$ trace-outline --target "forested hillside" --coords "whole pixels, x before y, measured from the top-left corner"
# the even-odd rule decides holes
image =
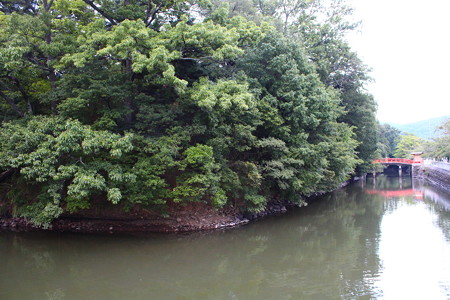
[[[392,126],[405,133],[413,134],[414,135],[427,140],[438,137],[438,132],[437,127],[441,125],[444,121],[450,118],[450,116],[441,116],[443,117],[434,118],[416,122],[404,124],[389,124]]]
[[[5,215],[23,216],[44,227],[59,216],[95,206],[100,200],[128,211],[137,205],[161,212],[170,203],[203,202],[215,207],[232,206],[241,210],[260,211],[272,199],[283,199],[299,203],[305,195],[333,189],[355,172],[363,172],[375,155],[377,140],[374,99],[363,89],[368,70],[344,40],[345,33],[357,25],[345,21],[351,10],[339,1],[238,1],[42,0],[0,1],[0,156],[1,212]]]

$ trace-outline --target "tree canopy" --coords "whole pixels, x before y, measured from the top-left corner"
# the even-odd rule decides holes
[[[400,136],[394,155],[395,157],[400,158],[412,158],[411,152],[419,152],[423,151],[423,145],[425,141],[422,139],[416,136],[410,134],[406,134]]]
[[[395,128],[388,124],[378,124],[378,150],[380,157],[387,158],[392,158],[396,156],[394,154],[397,147],[401,133],[401,131]]]
[[[201,201],[217,207],[232,205],[242,210],[260,210],[272,199],[281,198],[300,203],[305,195],[334,189],[358,168],[361,172],[375,156],[376,144],[375,100],[363,90],[368,71],[343,39],[343,33],[355,26],[343,21],[349,10],[336,4],[330,12],[315,1],[165,1],[57,0],[25,1],[0,1],[0,123],[0,188],[7,193],[0,201],[9,206],[13,214],[26,217],[41,226],[47,226],[60,215],[91,207],[98,201],[107,201],[126,210],[138,205],[152,209],[162,209],[170,203]],[[327,17],[321,24],[319,16],[328,11]]]

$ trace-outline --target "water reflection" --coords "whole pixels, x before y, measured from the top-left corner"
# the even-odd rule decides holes
[[[405,178],[401,177],[388,177],[381,175],[383,176],[373,177],[371,184],[367,185],[366,193],[374,195],[380,195],[386,198],[402,198],[406,197],[411,196],[415,199],[419,200],[423,199],[424,195],[423,186],[422,189],[418,189],[417,186],[418,181],[411,178],[409,177]],[[417,183],[415,188],[414,184],[415,180]]]
[[[375,187],[369,179],[365,186],[356,184],[316,200],[307,207],[292,211],[281,217],[270,218],[236,229],[205,234],[177,235],[155,235],[142,237],[60,234],[0,234],[0,259],[4,262],[0,271],[0,299],[324,299],[389,298],[389,289],[394,283],[392,276],[400,276],[396,269],[388,269],[390,261],[387,255],[393,251],[388,245],[393,245],[395,228],[412,228],[415,234],[412,238],[419,237],[417,228],[412,225],[400,226],[396,223],[408,224],[404,219],[409,215],[426,220],[422,215],[403,210],[410,207],[427,210],[433,216],[431,226],[420,225],[421,230],[448,231],[450,217],[445,207],[430,199],[427,185],[414,183],[404,177],[401,187],[398,180],[378,178]],[[449,268],[450,263],[434,252],[413,246],[408,251],[415,254],[406,271],[412,274],[423,271],[414,267],[421,258],[431,256],[441,260],[441,264]],[[411,190],[423,191],[423,199],[417,199],[413,194],[397,196],[366,192],[372,190]],[[439,279],[439,292],[448,291],[448,282],[436,275]],[[438,191],[434,191],[434,197],[448,203],[447,198]],[[439,242],[447,251],[449,243],[448,237]],[[438,240],[429,238],[425,241],[433,248]],[[435,274],[447,275],[444,270]],[[419,276],[430,278],[425,272]]]
[[[408,178],[390,178],[381,176],[376,179],[375,183],[366,190],[367,194],[385,198],[386,213],[383,217],[381,225],[381,237],[379,245],[379,256],[383,266],[380,273],[380,277],[375,285],[384,292],[378,298],[385,299],[450,299],[450,242],[450,199],[449,195],[421,180]]]

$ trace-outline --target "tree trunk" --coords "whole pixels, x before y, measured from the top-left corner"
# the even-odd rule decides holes
[[[0,96],[5,99],[12,108],[20,117],[24,117],[25,115],[23,111],[15,104],[14,100],[9,97],[1,91],[0,92]]]
[[[125,115],[124,120],[127,125],[129,125],[133,123],[135,111],[133,99],[131,94],[130,93],[125,97],[124,101],[125,107],[131,111]],[[131,84],[133,74],[132,71],[132,63],[131,59],[126,59],[124,62],[125,71],[127,75],[127,79]]]
[[[55,71],[52,65],[54,59],[55,58],[50,55],[49,54],[46,58],[48,70],[49,73],[48,76],[50,82],[50,86],[52,91],[56,88],[56,78]],[[52,43],[51,24],[51,22],[47,22],[48,30],[44,37],[45,41],[48,45]],[[43,0],[43,4],[45,13],[50,14],[50,9],[53,3],[53,0],[49,2],[47,0]],[[51,109],[53,114],[56,115],[57,113],[56,109],[57,103],[56,99],[51,102]]]
[[[11,177],[17,169],[16,168],[12,168],[8,170],[1,173],[0,174],[0,183]]]

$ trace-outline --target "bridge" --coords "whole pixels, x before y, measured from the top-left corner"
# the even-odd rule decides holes
[[[378,159],[373,161],[373,163],[377,163],[385,165],[417,165],[422,163],[422,161],[418,160],[407,159],[401,158],[385,158],[381,159]]]
[[[416,153],[411,153],[414,157],[414,159],[394,158],[386,158],[378,159],[373,161],[374,164],[379,164],[387,166],[391,166],[393,165],[398,166],[399,175],[401,178],[402,174],[402,168],[404,167],[408,170],[409,170],[410,175],[412,176],[413,168],[414,165],[420,165],[423,163],[423,159],[419,156],[423,153],[421,152],[414,152]],[[376,173],[375,169],[373,173],[376,177]]]

